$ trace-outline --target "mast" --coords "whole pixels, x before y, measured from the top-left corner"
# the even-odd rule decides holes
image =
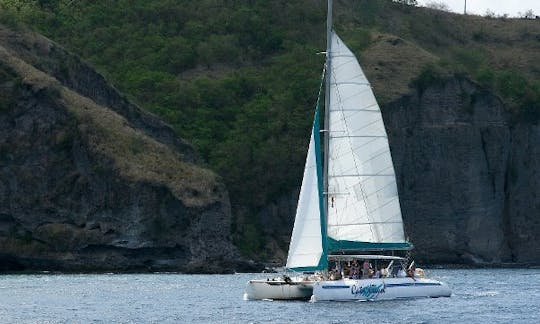
[[[328,176],[329,146],[329,139],[330,135],[329,128],[330,104],[330,95],[331,73],[331,55],[332,33],[332,0],[328,0],[327,9],[327,38],[326,59],[325,92],[324,127],[323,125],[324,133],[324,147],[323,170],[323,183],[325,224],[327,227],[328,217]],[[327,244],[324,241],[323,244]]]

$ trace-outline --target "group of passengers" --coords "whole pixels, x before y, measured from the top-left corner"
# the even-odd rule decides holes
[[[402,266],[392,266],[392,263],[386,266],[374,267],[368,260],[364,260],[361,266],[359,261],[355,259],[351,262],[342,262],[336,261],[333,268],[329,272],[330,280],[337,280],[342,278],[357,279],[369,279],[393,277],[415,277],[414,263],[405,271]]]

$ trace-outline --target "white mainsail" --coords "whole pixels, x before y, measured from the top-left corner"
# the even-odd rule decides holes
[[[330,74],[327,135],[329,139],[327,158],[327,211],[325,216],[321,200],[322,190],[321,186],[319,133],[318,120],[318,106],[310,141],[287,262],[287,268],[299,270],[322,268],[326,251],[375,247],[382,249],[406,249],[410,247],[405,238],[394,170],[387,137],[380,109],[369,84],[355,56],[334,32],[332,35],[331,49],[328,54],[332,61]]]
[[[394,170],[387,137],[381,113],[369,83],[354,55],[336,34],[332,33],[331,48],[328,55],[332,61],[330,75],[329,125],[327,125],[329,140],[328,154],[327,233],[330,240],[339,241],[381,243],[405,243],[405,238]]]
[[[320,197],[322,189],[320,181],[320,151],[318,141],[314,136],[319,136],[318,117],[317,112],[311,135],[300,194],[297,208],[295,221],[291,239],[286,267],[290,269],[305,270],[309,270],[326,266],[326,262],[323,247],[324,242],[321,230],[321,201]],[[317,161],[319,158],[319,166]]]

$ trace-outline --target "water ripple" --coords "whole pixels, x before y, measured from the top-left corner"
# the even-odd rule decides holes
[[[350,323],[450,323],[470,321],[477,323],[540,323],[540,316],[536,310],[540,299],[540,269],[479,269],[475,270],[430,270],[430,276],[447,282],[453,290],[452,298],[425,299],[356,303],[322,303],[267,301],[242,301],[243,292],[246,282],[253,278],[267,278],[267,274],[203,275],[186,275],[166,273],[154,274],[132,274],[72,275],[50,274],[26,275],[0,275],[0,323],[184,323],[200,322],[205,323],[329,323],[333,324]]]

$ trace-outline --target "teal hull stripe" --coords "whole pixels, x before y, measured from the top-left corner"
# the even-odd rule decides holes
[[[414,282],[416,283],[404,283],[394,284],[384,283],[384,287],[387,288],[396,287],[417,286],[439,286],[442,284],[438,283],[418,283]],[[322,285],[321,287],[324,289],[346,289],[351,288],[351,286],[343,285]]]
[[[385,284],[385,287],[395,287],[414,286],[441,286],[441,283],[418,283],[414,282],[416,283],[409,283],[391,284]]]
[[[361,241],[336,240],[327,236],[327,250],[332,252],[336,252],[346,250],[408,250],[412,249],[413,245],[407,242],[385,243],[359,242]]]

